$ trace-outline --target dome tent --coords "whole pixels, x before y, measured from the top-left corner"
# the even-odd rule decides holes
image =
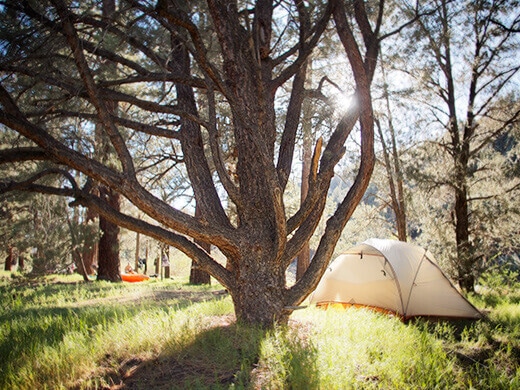
[[[331,263],[311,297],[310,302],[319,306],[337,303],[347,306],[366,306],[397,314],[406,319],[419,316],[464,318],[481,318],[482,314],[468,301],[461,295],[441,270],[430,252],[416,245],[394,240],[370,239],[340,255]]]

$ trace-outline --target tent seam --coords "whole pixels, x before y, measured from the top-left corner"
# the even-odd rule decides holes
[[[414,290],[415,282],[417,278],[419,272],[422,266],[424,260],[426,256],[427,250],[424,250],[423,256],[421,257],[421,261],[420,261],[411,284],[410,290],[407,298],[406,307],[404,311],[403,316],[406,318],[409,305],[413,290]]]

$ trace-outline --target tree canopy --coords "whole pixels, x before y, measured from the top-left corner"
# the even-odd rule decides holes
[[[2,161],[19,163],[41,159],[53,164],[19,179],[8,178],[2,182],[2,191],[23,190],[62,195],[72,199],[71,205],[85,205],[116,225],[143,233],[182,250],[230,291],[239,320],[266,325],[287,319],[293,307],[301,302],[317,283],[327,265],[342,230],[361,199],[368,184],[374,164],[372,109],[370,87],[376,66],[385,2],[341,1],[312,2],[234,1],[213,0],[192,2],[162,0],[157,2],[137,1],[72,2],[54,0],[41,2],[3,1],[1,50],[0,123],[26,140],[1,151]],[[356,97],[356,108],[339,117],[329,139],[314,144],[308,196],[293,215],[287,215],[282,198],[291,172],[305,90],[306,64],[327,30],[338,43],[350,83],[342,88]],[[328,222],[310,267],[294,286],[286,286],[285,270],[313,234],[324,210],[326,196],[336,166],[345,152],[344,143],[358,122],[361,136],[361,160],[356,178]],[[180,163],[186,173],[199,210],[196,216],[161,198],[153,179]],[[109,201],[93,189],[100,185],[117,192],[149,219],[139,219],[112,206]],[[227,264],[222,266],[196,241],[215,246],[226,256]],[[40,180],[48,175],[57,176],[61,185],[50,186]],[[285,106],[278,96],[283,87],[291,91]],[[109,160],[96,151],[111,150]]]

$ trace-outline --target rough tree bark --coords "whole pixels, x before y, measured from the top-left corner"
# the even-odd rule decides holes
[[[97,279],[115,282],[121,281],[120,269],[119,246],[119,240],[118,238],[120,229],[118,225],[105,218],[100,218],[99,222],[101,231],[101,235],[98,246],[98,272]],[[100,197],[106,200],[110,206],[115,210],[119,210],[120,206],[120,196],[115,190],[101,186],[100,191]]]
[[[98,245],[98,280],[105,280],[115,282],[121,281],[121,276],[119,252],[119,226],[113,222],[105,218],[104,214],[99,214],[99,224],[101,235]],[[102,130],[101,124],[96,127],[97,145],[96,153],[98,154],[100,160],[106,164],[111,164],[112,154],[113,156],[112,146],[107,139],[106,135]],[[101,184],[100,191],[100,197],[105,198],[108,204],[117,211],[120,211],[120,195],[116,189],[106,187]],[[102,5],[102,12],[103,18],[113,20],[115,15],[116,7],[115,0],[103,0]],[[106,115],[116,115],[118,107],[116,102],[105,103]],[[115,66],[112,64],[107,64],[106,71],[110,73],[115,72]]]
[[[312,161],[312,153],[313,139],[311,126],[311,113],[309,104],[304,104],[302,124],[302,174],[300,200],[301,204],[303,204],[307,196],[310,187],[308,186]],[[296,280],[302,279],[301,278],[307,269],[310,263],[310,245],[308,241],[303,247],[297,258]]]
[[[196,261],[192,260],[192,263],[190,268],[189,283],[196,285],[211,284],[211,275],[205,271],[201,269]],[[195,242],[208,253],[211,253],[211,245],[200,240]],[[200,218],[200,210],[196,205],[195,216]]]

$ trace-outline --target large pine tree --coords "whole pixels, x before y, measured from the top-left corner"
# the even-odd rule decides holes
[[[55,164],[55,168],[3,186],[3,191],[14,189],[36,190],[70,196],[112,223],[150,236],[182,251],[229,290],[238,320],[265,325],[286,321],[294,306],[299,305],[316,285],[327,266],[342,231],[367,188],[374,165],[372,109],[370,87],[376,66],[384,11],[383,0],[367,7],[364,1],[280,2],[259,0],[252,3],[224,0],[191,1],[161,0],[154,7],[147,1],[121,2],[111,18],[104,16],[97,2],[68,3],[62,0],[44,2],[6,1],[2,13],[2,46],[5,56],[0,62],[0,123],[33,142],[32,152]],[[345,92],[355,94],[357,107],[339,117],[329,138],[314,145],[306,198],[292,216],[286,212],[283,195],[290,177],[305,92],[305,64],[327,28],[333,28],[336,41],[342,49],[343,72],[352,82],[344,85]],[[344,144],[358,123],[360,138],[360,164],[351,186],[329,219],[311,264],[294,286],[287,286],[285,270],[313,235],[321,219],[334,169],[345,153]],[[150,148],[141,148],[153,160],[156,143],[187,173],[200,215],[189,214],[162,200],[157,189],[144,180],[149,166],[136,157],[137,139],[146,139]],[[77,129],[63,126],[67,121],[79,121],[100,128],[112,151],[108,160],[97,155],[91,138],[83,140],[91,153],[72,147],[67,137]],[[109,197],[95,195],[97,183],[133,203],[148,219],[138,219],[118,209]],[[64,177],[63,187],[42,186],[38,180],[47,174]],[[215,260],[205,246],[216,246],[227,259],[226,267]],[[69,171],[80,171],[87,179],[79,183]],[[283,88],[291,92],[286,104],[278,97]],[[227,213],[232,203],[237,215]]]

